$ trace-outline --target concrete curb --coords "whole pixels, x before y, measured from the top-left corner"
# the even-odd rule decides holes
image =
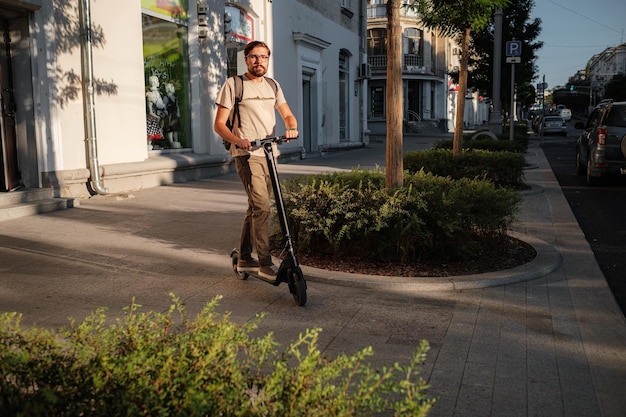
[[[545,242],[532,236],[511,231],[510,235],[529,244],[537,251],[537,256],[529,263],[510,269],[479,274],[444,277],[413,277],[379,276],[325,270],[301,265],[306,281],[324,283],[349,287],[396,291],[406,293],[417,293],[431,291],[448,291],[491,287],[531,280],[542,277],[554,271],[561,265],[562,259],[561,255],[556,248]]]

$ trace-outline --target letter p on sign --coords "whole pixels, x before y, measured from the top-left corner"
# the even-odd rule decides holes
[[[507,41],[506,44],[506,56],[508,57],[521,56],[521,50],[522,42],[518,40],[513,40],[515,41]]]

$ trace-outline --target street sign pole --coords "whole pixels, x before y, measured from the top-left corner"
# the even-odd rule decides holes
[[[515,63],[511,63],[511,98],[510,113],[509,122],[510,126],[509,131],[509,140],[512,141],[514,140],[514,133],[515,111],[515,94],[514,96],[515,90]]]
[[[542,88],[541,101],[542,112],[542,116],[545,116],[545,91],[546,87],[545,78],[545,73],[543,76]]]
[[[510,141],[514,141],[514,129],[516,109],[515,108],[515,63],[521,63],[521,49],[522,43],[518,40],[513,40],[506,43],[506,51],[507,57],[506,61],[511,64],[511,100],[509,112],[509,137]]]
[[[489,117],[489,125],[490,131],[497,135],[501,135],[503,132],[502,113],[500,93],[501,87],[501,79],[502,65],[501,61],[502,55],[502,27],[503,13],[501,8],[497,8],[494,14],[494,48],[493,71],[492,96],[492,110]]]

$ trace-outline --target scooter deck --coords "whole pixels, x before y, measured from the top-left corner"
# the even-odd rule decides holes
[[[246,280],[251,276],[278,287],[283,282],[287,283],[290,291],[297,305],[302,306],[306,304],[307,298],[306,294],[307,286],[300,267],[294,264],[291,259],[286,259],[282,261],[275,279],[270,279],[251,272],[244,271],[240,272],[237,267],[239,256],[239,250],[233,249],[230,254],[233,270],[237,277],[242,280]]]

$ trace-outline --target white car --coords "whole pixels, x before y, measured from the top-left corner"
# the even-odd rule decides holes
[[[567,136],[566,123],[562,116],[544,116],[541,121],[539,127],[539,135],[542,136],[550,134],[554,134],[563,136]]]

